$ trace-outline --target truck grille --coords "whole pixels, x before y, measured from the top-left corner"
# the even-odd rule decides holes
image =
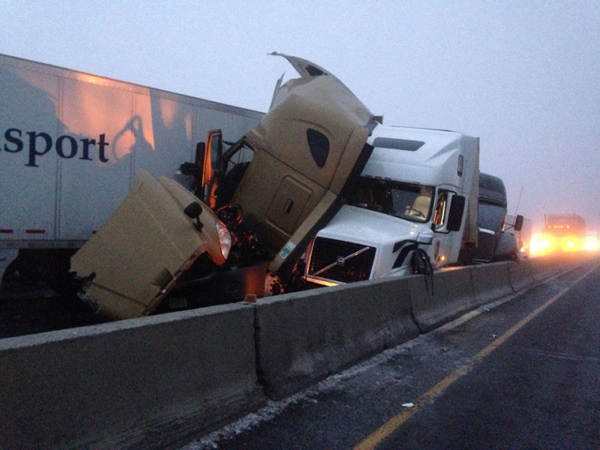
[[[307,274],[310,277],[332,280],[344,283],[365,280],[369,279],[375,255],[375,248],[353,243],[324,238],[316,238],[313,247]]]
[[[477,247],[474,253],[473,260],[479,262],[488,262],[492,261],[494,255],[495,243],[495,234],[492,234],[479,231],[478,236]]]

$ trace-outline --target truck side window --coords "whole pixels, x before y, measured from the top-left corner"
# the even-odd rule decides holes
[[[326,135],[316,130],[308,128],[307,133],[307,142],[313,158],[318,167],[323,167],[327,160],[329,152],[329,141]]]
[[[211,167],[213,171],[217,171],[218,169],[219,158],[222,151],[222,146],[221,133],[215,134],[211,137],[211,141],[210,145],[211,153],[210,157],[211,159]]]
[[[254,150],[248,146],[244,145],[236,152],[230,156],[226,164],[225,171],[225,176],[227,176],[234,168],[238,166],[242,166],[247,167],[252,160],[254,155]]]
[[[230,202],[248,167],[254,156],[254,150],[250,147],[246,145],[242,145],[233,153],[227,156],[227,160],[222,162],[225,164],[223,180],[219,188],[219,195],[217,203],[217,208]]]
[[[441,191],[438,195],[435,212],[434,213],[433,223],[436,228],[440,228],[445,224],[445,220],[446,212],[448,201],[448,192]]]

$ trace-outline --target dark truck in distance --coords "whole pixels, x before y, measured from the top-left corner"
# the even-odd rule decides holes
[[[520,231],[523,225],[524,218],[520,214],[516,216],[514,225],[507,225],[507,197],[504,182],[498,177],[484,173],[480,173],[479,182],[478,221],[478,242],[476,247],[464,249],[461,253],[460,259],[462,264],[484,263],[509,260],[519,261],[520,257],[520,249],[517,237],[510,230]]]

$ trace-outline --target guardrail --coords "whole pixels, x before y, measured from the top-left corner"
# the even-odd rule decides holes
[[[186,442],[264,405],[268,399],[280,399],[376,354],[414,338],[484,304],[517,292],[582,263],[581,259],[556,261],[548,258],[538,258],[515,263],[509,262],[447,270],[435,274],[432,280],[419,275],[325,288],[262,299],[255,304],[240,303],[1,340],[0,347],[0,448],[118,448],[129,447],[160,448]]]

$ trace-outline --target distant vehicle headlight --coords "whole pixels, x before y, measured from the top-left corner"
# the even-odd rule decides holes
[[[216,227],[219,239],[220,247],[221,252],[224,258],[227,259],[231,249],[232,241],[231,234],[223,223],[219,221],[216,222]]]

